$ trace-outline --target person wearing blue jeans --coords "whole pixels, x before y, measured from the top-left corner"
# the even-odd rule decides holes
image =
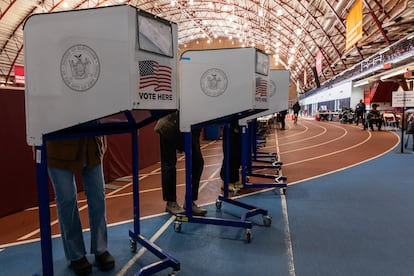
[[[87,258],[77,200],[77,188],[75,180],[75,173],[80,173],[82,180],[85,194],[87,198],[89,220],[91,236],[90,252],[95,255],[95,262],[100,270],[105,271],[113,269],[115,262],[113,257],[108,250],[105,192],[102,162],[103,155],[106,149],[106,141],[105,137],[100,136],[98,137],[91,137],[48,141],[46,149],[47,153],[48,173],[54,189],[59,223],[65,255],[71,267],[77,275],[89,275],[92,271],[92,267]]]

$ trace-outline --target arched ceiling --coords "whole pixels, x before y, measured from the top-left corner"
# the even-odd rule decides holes
[[[194,42],[210,40],[209,42],[231,40],[237,46],[253,46],[264,50],[272,56],[272,67],[276,62],[281,66],[290,69],[293,80],[299,82],[304,91],[314,87],[312,68],[315,64],[315,58],[318,52],[322,52],[323,70],[319,77],[321,82],[327,81],[384,48],[414,32],[414,0],[363,0],[363,37],[354,47],[347,51],[345,50],[346,28],[346,16],[356,1],[345,0],[166,0],[144,0],[130,1],[114,0],[110,1],[66,0],[0,0],[0,81],[11,81],[14,65],[24,65],[23,48],[23,32],[22,28],[27,17],[34,13],[41,13],[98,7],[110,5],[129,4],[179,24],[179,44],[181,49]],[[305,70],[309,83],[302,83]]]

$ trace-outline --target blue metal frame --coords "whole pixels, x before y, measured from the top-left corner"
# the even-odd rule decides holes
[[[150,275],[170,267],[175,271],[180,271],[180,263],[178,261],[152,242],[144,237],[140,233],[139,189],[139,180],[138,176],[139,172],[138,159],[138,129],[156,120],[167,113],[162,111],[156,112],[152,112],[150,117],[138,122],[134,118],[130,111],[124,111],[127,121],[116,123],[96,124],[98,123],[87,123],[50,134],[47,134],[42,137],[43,142],[41,146],[35,146],[37,182],[38,190],[40,231],[41,239],[42,265],[43,275],[53,275],[53,257],[51,237],[50,214],[48,180],[46,150],[46,141],[50,140],[76,137],[106,135],[121,133],[130,133],[132,141],[132,161],[133,189],[134,231],[129,231],[131,242],[135,243],[137,242],[162,260],[143,267],[136,275]]]
[[[281,161],[276,160],[277,154],[273,153],[260,152],[261,156],[269,159],[270,160],[257,159],[258,151],[257,153],[256,133],[257,125],[256,120],[252,120],[247,126],[242,126],[242,173],[242,183],[244,187],[257,188],[269,188],[273,187],[278,188],[282,188],[284,193],[287,187],[287,178],[278,174],[283,164]],[[275,181],[272,183],[248,183],[247,178],[249,176],[272,179]],[[270,169],[275,170],[275,174],[266,174],[253,172],[258,169]],[[271,165],[253,165],[253,161],[260,162],[271,163]]]
[[[198,216],[193,216],[192,209],[192,151],[192,136],[191,132],[184,132],[185,144],[185,155],[186,177],[186,185],[185,204],[186,214],[178,214],[176,217],[176,222],[188,222],[208,224],[228,226],[245,228],[250,230],[252,227],[252,223],[249,221],[243,220],[227,219],[217,218]]]
[[[229,124],[227,123],[223,125],[224,127],[223,135],[224,151],[223,157],[224,159],[224,191],[223,195],[219,195],[216,204],[219,202],[226,202],[248,210],[240,219],[228,219],[197,216],[193,216],[192,211],[192,155],[191,151],[192,143],[192,137],[191,132],[184,132],[185,140],[185,155],[186,177],[186,186],[185,205],[186,213],[177,215],[176,218],[176,223],[187,222],[199,223],[245,228],[246,230],[247,241],[250,242],[251,234],[252,222],[246,220],[250,217],[260,214],[268,217],[268,211],[255,206],[243,203],[229,198],[229,191],[228,187],[229,183],[229,144],[230,142],[227,137],[229,136]]]

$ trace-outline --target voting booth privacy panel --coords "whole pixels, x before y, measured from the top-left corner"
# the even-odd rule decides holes
[[[269,108],[266,110],[248,117],[241,119],[239,123],[242,125],[245,125],[247,121],[258,118],[262,116],[270,115],[288,109],[289,96],[290,74],[289,70],[270,69],[269,72],[269,81],[268,85],[269,97]]]
[[[26,22],[24,28],[26,91],[27,143],[31,145],[42,145],[42,135],[94,120],[106,117],[128,110],[177,110],[177,24],[160,19],[128,5],[121,5],[101,8],[32,15]],[[143,116],[137,112],[134,116]]]
[[[145,276],[171,266],[175,271],[179,270],[179,262],[144,237],[140,233],[138,159],[138,129],[150,124],[161,116],[177,109],[177,25],[128,5],[34,15],[26,21],[24,29],[26,84],[26,121],[27,143],[35,146],[39,205],[39,216],[42,257],[42,267],[44,275],[53,275],[53,263],[50,220],[49,197],[47,184],[46,147],[43,143],[49,139],[94,135],[128,133],[131,139],[133,203],[134,217],[133,231],[129,231],[131,251],[135,251],[137,242],[159,257],[161,261],[144,267],[140,270]]]
[[[238,115],[238,118],[247,116],[251,113],[256,113],[265,110],[269,107],[267,86],[268,86],[269,59],[268,55],[254,48],[234,48],[230,49],[202,50],[184,52],[181,57],[180,66],[180,130],[187,133],[193,125],[232,115]]]

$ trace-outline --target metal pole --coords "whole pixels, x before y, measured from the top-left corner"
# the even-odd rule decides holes
[[[404,130],[405,114],[405,103],[406,101],[405,96],[406,94],[404,90],[403,93],[403,107],[401,126],[401,150],[400,150],[402,154],[404,151]]]

